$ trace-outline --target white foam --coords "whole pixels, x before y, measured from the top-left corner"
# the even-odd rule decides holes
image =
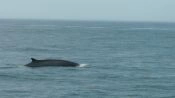
[[[89,64],[80,64],[79,67],[85,67]]]

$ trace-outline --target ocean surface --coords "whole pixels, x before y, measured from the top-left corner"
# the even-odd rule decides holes
[[[87,21],[65,21],[43,20],[1,20],[0,21],[0,98],[175,98],[175,23],[169,23],[139,22],[119,22]],[[24,65],[31,62],[31,57],[38,59],[61,59],[73,61],[82,64],[87,64],[83,67],[47,67],[33,68],[25,67]]]

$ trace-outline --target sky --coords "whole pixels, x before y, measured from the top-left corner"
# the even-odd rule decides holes
[[[41,19],[72,20],[98,20],[117,21],[158,21],[175,22],[175,0],[0,0],[0,18],[4,19]]]

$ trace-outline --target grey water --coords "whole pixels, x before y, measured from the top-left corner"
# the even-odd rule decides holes
[[[5,20],[1,19],[0,22],[0,98],[175,98],[175,27],[175,23],[147,22],[120,22],[88,21],[74,21],[40,20]],[[61,67],[53,67],[31,68],[23,66],[31,61],[31,57],[38,59],[63,59],[73,61],[81,64],[85,64],[88,66],[80,67],[67,68]]]

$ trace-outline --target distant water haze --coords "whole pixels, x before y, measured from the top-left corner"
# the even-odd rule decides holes
[[[0,18],[7,19],[11,18],[14,19],[48,19],[69,20],[101,20],[120,21],[160,21],[175,22],[175,15],[174,10],[175,8],[174,3],[175,5],[175,0],[0,0]]]

